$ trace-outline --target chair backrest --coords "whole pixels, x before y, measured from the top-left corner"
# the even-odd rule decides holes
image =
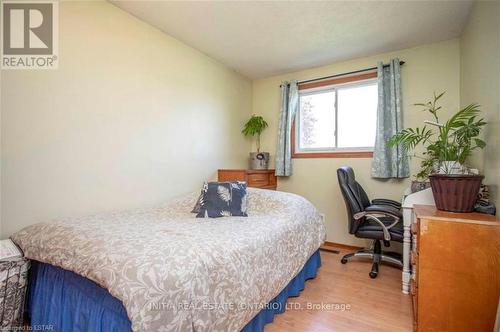
[[[366,193],[361,186],[355,179],[355,175],[353,169],[347,166],[343,166],[337,170],[338,182],[346,205],[348,217],[349,229],[349,233],[352,234],[356,233],[358,227],[361,221],[356,221],[353,217],[354,213],[362,212],[365,208],[371,204],[369,199]]]

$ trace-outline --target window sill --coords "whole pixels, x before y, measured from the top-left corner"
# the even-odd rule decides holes
[[[303,153],[299,153],[293,152],[291,157],[294,159],[319,158],[373,158],[373,151],[336,151],[334,152],[319,152]]]

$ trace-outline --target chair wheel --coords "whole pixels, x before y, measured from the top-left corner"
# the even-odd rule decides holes
[[[346,258],[342,258],[341,261],[342,264],[346,264],[347,263],[347,259]]]
[[[370,278],[375,279],[377,277],[378,273],[379,272],[371,271],[369,274]]]

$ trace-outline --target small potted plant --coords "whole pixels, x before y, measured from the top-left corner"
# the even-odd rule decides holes
[[[267,169],[269,161],[270,155],[268,152],[260,152],[260,136],[264,129],[268,127],[267,123],[262,116],[254,115],[251,116],[251,117],[243,127],[242,132],[245,136],[256,136],[256,142],[257,152],[250,152],[250,169]]]
[[[455,212],[472,212],[483,177],[482,175],[474,174],[465,164],[472,151],[485,148],[486,143],[478,137],[486,123],[483,119],[479,118],[480,110],[478,104],[471,104],[456,113],[445,122],[440,122],[439,115],[441,107],[436,104],[445,92],[438,95],[435,94],[433,100],[423,104],[414,104],[421,107],[433,116],[433,121],[424,121],[426,125],[419,128],[409,128],[401,130],[389,140],[388,144],[393,147],[401,144],[406,151],[414,150],[418,145],[422,145],[425,150],[421,156],[414,154],[414,156],[422,159],[420,170],[416,178],[429,178],[437,209]]]

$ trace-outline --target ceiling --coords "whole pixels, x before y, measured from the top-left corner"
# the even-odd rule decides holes
[[[112,1],[112,3],[179,40],[195,48],[249,78],[256,79],[331,63],[458,37],[465,24],[473,1],[312,1],[229,1],[225,2],[205,1],[198,2],[184,1],[127,1]]]

